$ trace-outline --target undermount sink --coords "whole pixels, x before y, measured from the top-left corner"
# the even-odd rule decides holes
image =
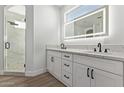
[[[83,52],[90,53],[101,54],[105,54],[103,55],[108,54],[113,54],[110,52],[106,52],[108,53],[102,52],[95,52],[92,50],[87,50]]]
[[[92,50],[86,50],[83,52],[92,53],[96,53]]]

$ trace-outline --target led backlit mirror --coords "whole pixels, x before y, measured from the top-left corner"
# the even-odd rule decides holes
[[[83,38],[90,38],[99,36],[103,36],[108,35],[107,24],[108,24],[107,19],[108,21],[107,13],[108,15],[108,6],[104,6],[90,5],[86,5],[84,6],[77,6],[69,11],[65,13],[64,28],[64,39],[68,39]]]

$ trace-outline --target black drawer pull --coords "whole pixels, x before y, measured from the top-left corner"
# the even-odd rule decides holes
[[[69,58],[71,57],[67,55],[63,55],[65,56],[64,57]]]
[[[69,79],[69,77],[65,75],[63,76],[68,79]]]
[[[93,71],[94,71],[92,68],[91,73],[91,78],[94,79],[93,75]]]
[[[89,77],[89,68],[87,68],[87,77]]]
[[[63,64],[68,67],[71,65]]]

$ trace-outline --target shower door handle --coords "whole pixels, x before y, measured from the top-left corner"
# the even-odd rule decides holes
[[[10,42],[6,42],[5,45],[5,49],[10,49]]]

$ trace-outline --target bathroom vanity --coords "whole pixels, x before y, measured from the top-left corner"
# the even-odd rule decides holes
[[[97,53],[90,50],[86,50],[70,49],[64,49],[52,48],[48,48],[47,51],[47,69],[49,73],[50,73],[57,79],[67,86],[78,87],[122,87],[124,86],[123,77],[123,66],[124,58],[122,54],[120,53],[101,53],[97,52]]]

